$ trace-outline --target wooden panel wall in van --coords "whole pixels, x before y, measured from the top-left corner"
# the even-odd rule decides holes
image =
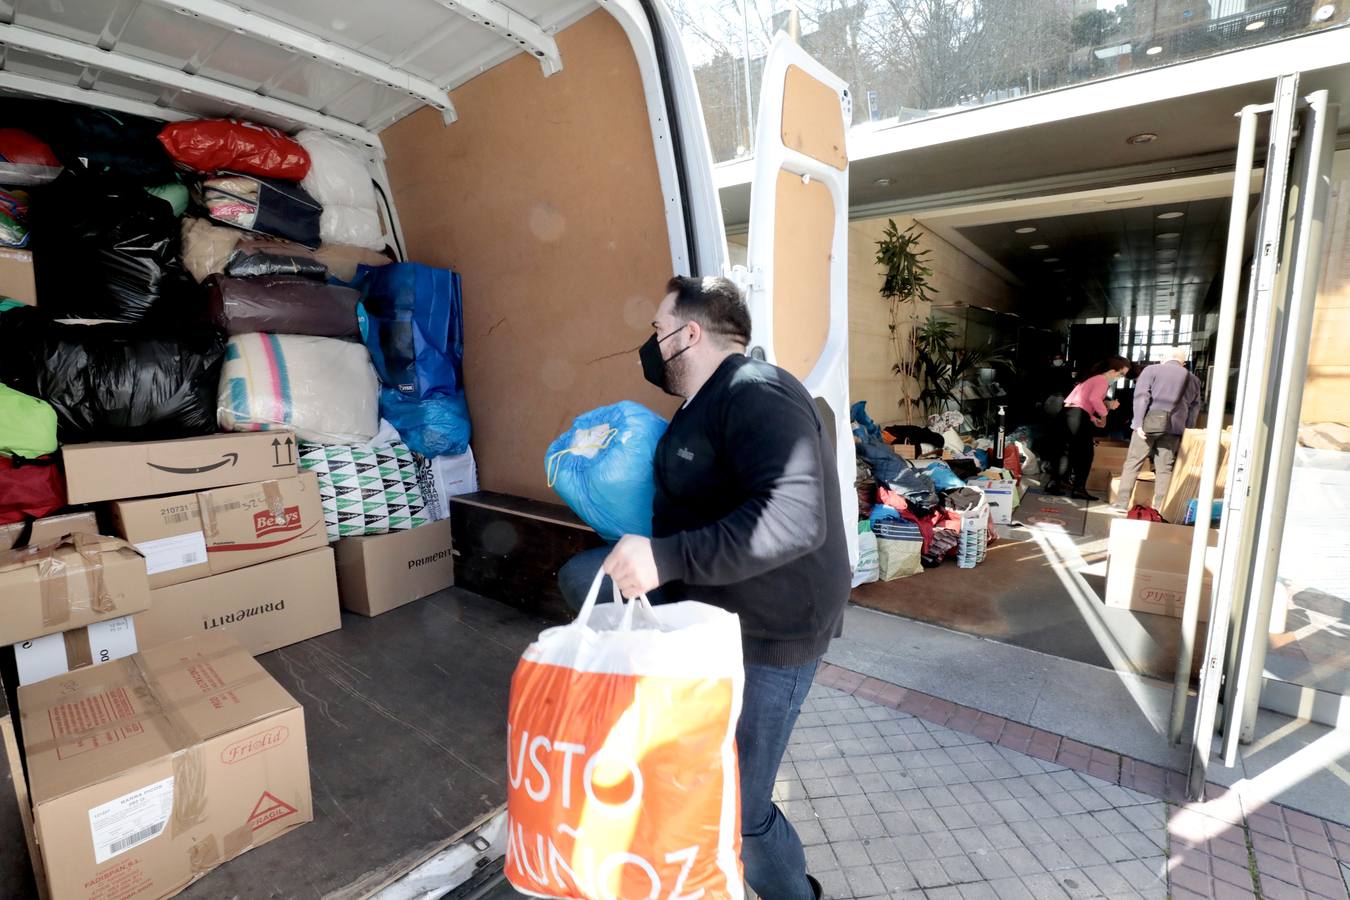
[[[556,35],[565,68],[545,80],[535,59],[523,54],[485,73],[451,94],[461,119],[445,127],[436,111],[425,108],[383,132],[389,176],[411,260],[456,269],[463,278],[465,330],[465,380],[473,427],[473,445],[483,489],[556,502],[546,483],[544,458],[548,445],[581,411],[630,398],[669,416],[675,405],[643,380],[635,351],[649,335],[652,316],[672,272],[661,190],[639,72],[630,45],[619,25],[601,10]]]

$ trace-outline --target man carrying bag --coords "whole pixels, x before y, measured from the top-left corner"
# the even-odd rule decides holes
[[[1188,353],[1185,347],[1173,347],[1162,350],[1163,362],[1145,367],[1135,385],[1133,431],[1120,479],[1117,496],[1113,508],[1121,513],[1127,511],[1134,486],[1145,459],[1151,460],[1155,475],[1153,507],[1161,507],[1166,498],[1184,431],[1195,426],[1201,406],[1202,390],[1200,380],[1185,367]]]
[[[744,700],[736,728],[740,783],[742,855],[746,882],[765,900],[812,900],[820,897],[819,885],[807,875],[803,848],[795,829],[772,800],[773,786],[791,733],[824,652],[840,630],[851,579],[833,442],[807,390],[787,371],[745,355],[752,329],[748,310],[735,285],[723,278],[674,278],[652,324],[654,333],[639,353],[646,379],[684,400],[656,449],[652,538],[627,535],[604,557],[595,552],[579,555],[560,572],[560,586],[574,608],[600,566],[625,597],[648,595],[658,589],[663,605],[691,599],[735,614],[739,619],[745,663]]]

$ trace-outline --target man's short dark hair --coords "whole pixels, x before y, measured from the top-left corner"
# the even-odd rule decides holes
[[[677,317],[697,321],[704,331],[717,336],[723,341],[731,341],[743,346],[748,346],[751,334],[751,320],[748,308],[739,290],[733,282],[723,277],[691,277],[677,276],[670,279],[667,285],[667,292],[676,294],[675,313]]]

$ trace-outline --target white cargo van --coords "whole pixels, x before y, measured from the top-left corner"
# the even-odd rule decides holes
[[[548,520],[528,511],[556,501],[545,484],[544,449],[579,412],[630,398],[669,413],[671,404],[642,380],[635,351],[648,335],[653,308],[670,274],[730,274],[723,224],[694,77],[669,11],[657,0],[70,0],[59,3],[0,1],[0,90],[170,121],[199,117],[236,117],[290,130],[319,129],[364,148],[384,200],[388,238],[400,258],[456,269],[463,277],[467,387],[481,486],[493,496],[518,500],[525,521]],[[505,696],[514,662],[541,622],[505,606],[460,593],[373,619],[348,618],[341,631],[265,655],[262,662],[306,708],[316,821],[228,863],[188,888],[188,897],[433,896],[484,881],[503,853]],[[754,320],[752,353],[784,366],[806,382],[837,438],[845,522],[855,518],[848,402],[846,264],[849,93],[844,85],[781,35],[764,68],[747,265],[733,273],[748,292]],[[5,800],[0,806],[0,896],[23,896],[32,890],[16,816]],[[531,552],[523,531],[507,529],[496,550],[506,566]]]

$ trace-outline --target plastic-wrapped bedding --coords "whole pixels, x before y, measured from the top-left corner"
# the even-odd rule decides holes
[[[418,463],[411,450],[393,432],[394,440],[384,440],[378,435],[370,444],[344,445],[301,443],[299,453],[300,467],[317,475],[329,542],[348,536],[378,534],[410,529],[432,521],[420,487]]]
[[[292,430],[301,441],[330,444],[357,444],[369,442],[379,429],[379,382],[364,345],[332,338],[281,334],[249,333],[230,338],[219,386],[218,423],[225,431]]]
[[[265,177],[224,172],[202,182],[200,200],[211,219],[239,228],[296,242],[310,248],[320,247],[321,205],[297,184]]]
[[[206,324],[162,330],[141,324],[58,322],[38,308],[10,311],[0,317],[0,378],[12,388],[44,400],[56,411],[61,442],[168,439],[215,432],[216,396],[225,349],[225,335]]]
[[[240,278],[286,275],[302,276],[306,278],[324,280],[329,275],[327,266],[310,255],[289,250],[285,245],[279,243],[276,249],[265,249],[246,247],[241,244],[225,262],[224,273],[229,276]],[[297,245],[295,251],[305,250]]]
[[[206,282],[209,310],[212,321],[232,335],[261,332],[356,339],[360,337],[356,308],[360,295],[355,289],[288,275],[245,278],[211,276]]]
[[[296,135],[296,140],[308,152],[311,163],[309,171],[300,185],[323,206],[320,229],[323,242],[346,244],[376,250],[382,249],[385,244],[376,195],[370,174],[363,159],[357,151],[333,138],[315,130],[305,130]]]

